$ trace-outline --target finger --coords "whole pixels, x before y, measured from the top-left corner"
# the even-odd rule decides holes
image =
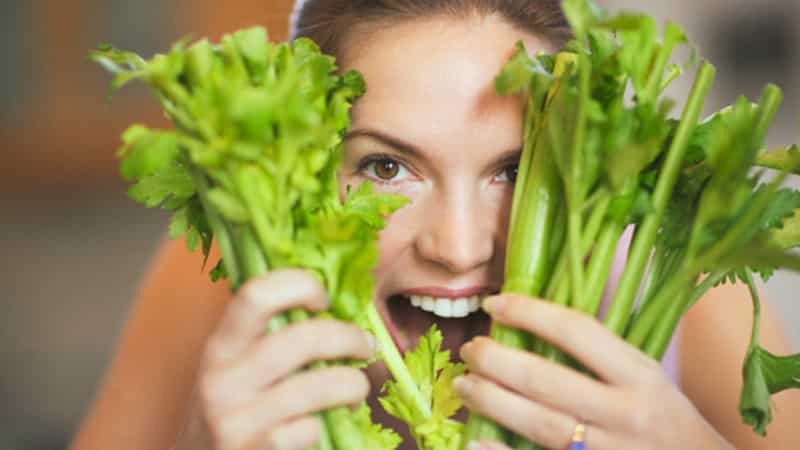
[[[611,424],[618,423],[623,419],[617,418],[608,410],[608,405],[616,404],[615,391],[601,382],[592,379],[567,367],[550,362],[537,355],[502,345],[486,337],[478,337],[461,347],[460,355],[467,364],[470,371],[493,381],[536,402],[595,423]]]
[[[270,430],[278,424],[333,407],[356,404],[365,399],[369,389],[369,384],[365,375],[357,369],[345,367],[332,367],[303,372],[288,378],[274,385],[265,391],[255,393],[252,400],[246,405],[227,413],[221,420],[219,435],[232,441],[260,434],[261,430]]]
[[[253,392],[264,388],[314,361],[347,358],[367,359],[373,355],[376,349],[375,338],[354,325],[328,319],[311,319],[287,327],[261,340],[235,365],[222,367],[209,371],[206,375],[206,382],[215,386],[210,391],[207,399],[216,409],[225,410],[247,402],[252,397]]]
[[[324,310],[328,304],[328,298],[324,289],[317,279],[309,272],[295,269],[273,271],[263,277],[250,281],[241,287],[222,319],[217,329],[209,340],[207,348],[207,357],[213,365],[233,361],[246,351],[256,338],[263,335],[270,318],[278,313],[294,308],[303,308],[315,311]]]
[[[304,450],[312,448],[318,441],[320,437],[321,424],[317,417],[310,416],[306,416],[278,426],[271,431],[268,435],[264,446],[260,447],[266,450]]]
[[[610,331],[594,318],[579,312],[561,306],[519,295],[503,295],[489,298],[483,303],[484,307],[494,320],[510,326],[528,331],[548,341],[575,358],[603,379],[613,384],[624,385],[650,378],[649,372],[642,369],[659,370],[657,363]]]
[[[546,448],[568,448],[577,423],[576,419],[513,393],[484,378],[474,374],[455,379],[454,385],[467,407],[478,414],[489,418],[512,431]],[[617,450],[616,443],[603,428],[588,426],[587,437],[591,434],[591,449],[596,450]]]

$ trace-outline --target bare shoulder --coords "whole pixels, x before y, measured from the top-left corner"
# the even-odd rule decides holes
[[[188,252],[183,241],[170,241],[164,243],[155,257],[133,304],[118,343],[116,351],[92,406],[72,445],[72,450],[90,450],[112,448],[151,450],[170,448],[184,420],[193,388],[194,378],[205,341],[216,326],[230,297],[227,283],[211,283],[207,271],[216,259],[214,254],[204,269],[202,255]]]
[[[800,440],[800,430],[796,426],[800,418],[800,391],[786,391],[774,397],[773,422],[768,429],[768,438],[762,438],[754,434],[752,430],[742,423],[738,410],[739,395],[742,384],[741,370],[750,336],[752,321],[752,307],[747,287],[741,284],[720,286],[710,291],[689,311],[683,322],[680,338],[680,382],[683,390],[708,420],[739,449],[783,449],[796,448]],[[775,312],[767,300],[762,298],[762,320],[760,330],[760,340],[762,345],[774,353],[785,354],[791,353],[792,349]]]

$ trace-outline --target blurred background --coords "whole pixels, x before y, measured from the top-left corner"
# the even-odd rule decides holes
[[[132,122],[166,125],[144,87],[128,87],[107,102],[108,76],[84,57],[89,49],[104,41],[148,56],[167,49],[173,41],[188,34],[216,39],[223,33],[254,24],[267,25],[273,39],[284,40],[291,0],[139,0],[135,2],[120,0],[1,0],[0,5],[0,191],[0,249],[6,255],[0,263],[0,450],[63,450],[88,405],[110,355],[142,274],[164,233],[167,216],[162,212],[142,209],[126,198],[114,156],[121,131]],[[669,2],[600,0],[606,7],[642,10],[684,26],[703,54],[718,67],[718,78],[708,104],[709,111],[730,103],[740,93],[755,99],[765,82],[775,82],[785,90],[785,102],[769,141],[774,145],[796,142],[800,125],[800,3],[796,0],[673,0]],[[780,272],[766,286],[767,294],[779,310],[794,341],[800,347],[800,276]],[[672,90],[680,98],[687,90],[687,85],[678,83]]]

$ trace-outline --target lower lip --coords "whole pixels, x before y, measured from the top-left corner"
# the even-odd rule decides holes
[[[408,349],[407,343],[401,342],[400,332],[390,317],[387,304],[391,300],[391,296],[384,302],[378,304],[378,311],[381,316],[386,327],[395,345],[401,353],[405,353]]]

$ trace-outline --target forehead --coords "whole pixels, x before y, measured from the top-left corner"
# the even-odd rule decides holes
[[[354,127],[371,126],[417,132],[421,124],[433,140],[437,133],[451,136],[461,128],[478,128],[521,120],[521,106],[518,99],[498,96],[494,91],[494,78],[513,53],[517,40],[523,40],[530,52],[544,50],[541,41],[531,34],[519,31],[503,20],[493,16],[466,18],[440,17],[376,27],[360,36],[354,31],[342,61],[343,68],[359,70],[367,82],[367,93],[356,104],[352,112]]]

